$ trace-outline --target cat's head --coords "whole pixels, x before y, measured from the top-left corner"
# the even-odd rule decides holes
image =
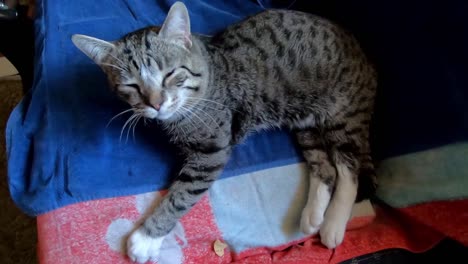
[[[172,6],[162,27],[158,30],[154,28],[141,30],[131,33],[119,40],[110,42],[83,35],[75,35],[71,38],[74,44],[104,70],[107,75],[112,88],[119,97],[130,104],[135,111],[147,118],[170,121],[176,120],[190,111],[193,106],[206,92],[208,73],[207,65],[201,54],[199,47],[193,46],[190,30],[190,24],[188,12],[184,4],[177,2]]]

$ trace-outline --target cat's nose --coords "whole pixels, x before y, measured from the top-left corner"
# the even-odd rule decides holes
[[[153,97],[152,95],[148,101],[149,101],[149,106],[153,107],[155,110],[159,111],[164,102],[164,99],[162,95],[153,95]]]
[[[153,108],[158,111],[160,111],[161,105],[162,107],[163,102],[162,100],[159,100],[155,101],[149,102],[149,106]]]

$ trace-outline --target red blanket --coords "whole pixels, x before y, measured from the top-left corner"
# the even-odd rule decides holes
[[[229,249],[229,244],[222,252],[222,256],[217,255],[212,247],[216,240],[223,241],[222,233],[214,220],[209,198],[205,197],[192,211],[181,220],[182,239],[178,233],[175,240],[181,251],[166,251],[170,259],[187,263],[337,263],[354,257],[389,248],[401,248],[416,252],[427,251],[445,237],[450,237],[468,246],[468,200],[445,202],[432,202],[402,209],[376,208],[376,216],[355,217],[350,222],[343,244],[333,251],[321,246],[319,239],[315,236],[273,248],[261,247],[250,248],[241,252],[234,252]],[[38,217],[39,247],[39,255],[40,263],[131,263],[122,252],[124,237],[133,226],[133,222],[141,217],[141,212],[138,208],[138,196],[129,196],[81,203],[68,206]]]

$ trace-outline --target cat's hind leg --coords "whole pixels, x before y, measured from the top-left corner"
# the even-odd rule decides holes
[[[318,232],[323,221],[325,212],[329,204],[336,178],[336,172],[335,168],[330,161],[324,146],[318,129],[311,128],[297,131],[296,134],[298,143],[302,151],[307,164],[309,176],[309,188],[308,199],[302,213],[300,225],[302,231],[306,234],[314,234]]]
[[[321,243],[330,248],[335,248],[342,242],[344,237],[347,223],[350,218],[353,206],[356,200],[358,188],[358,177],[362,163],[362,157],[370,157],[368,146],[368,130],[366,126],[358,125],[356,122],[336,121],[332,123],[325,125],[322,130],[322,137],[329,152],[331,159],[335,166],[337,173],[335,188],[329,205],[325,213],[324,220],[320,229]]]

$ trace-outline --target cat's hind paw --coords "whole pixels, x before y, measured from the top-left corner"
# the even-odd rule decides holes
[[[155,238],[151,237],[140,227],[132,233],[129,237],[127,241],[127,253],[130,259],[134,262],[140,263],[144,263],[148,261],[156,261],[159,255],[162,243],[165,237],[159,237]]]
[[[324,222],[320,230],[321,243],[327,247],[327,248],[331,249],[335,248],[343,242],[344,237],[346,229],[346,221],[344,221],[340,219],[331,219],[327,218]]]
[[[306,206],[303,211],[302,213],[300,225],[301,230],[304,234],[308,235],[312,235],[317,233],[318,232],[323,220],[323,213],[322,213],[318,211],[314,208],[310,206]]]

